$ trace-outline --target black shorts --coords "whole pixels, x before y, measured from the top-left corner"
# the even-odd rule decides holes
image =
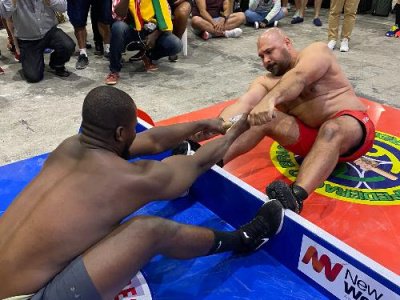
[[[88,15],[89,9],[91,5],[93,6],[92,13],[96,13],[98,21],[105,24],[112,24],[112,0],[67,0],[67,11],[71,24],[75,27],[85,27],[87,22]]]
[[[52,279],[49,283],[30,298],[30,300],[52,300],[56,299],[59,300],[80,299],[101,300],[101,297],[88,274],[81,257],[80,255],[74,260],[62,271]]]
[[[174,11],[176,7],[175,6],[174,4],[175,0],[168,0],[168,3],[171,9],[172,16],[173,14],[174,16]],[[186,0],[183,2],[188,2],[190,5],[192,9],[193,6],[193,1],[191,0]]]

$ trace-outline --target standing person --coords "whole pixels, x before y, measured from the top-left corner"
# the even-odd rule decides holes
[[[110,26],[112,22],[111,7],[111,0],[67,0],[68,4],[68,16],[74,28],[75,37],[76,37],[79,49],[79,53],[76,64],[76,69],[85,69],[89,63],[86,46],[87,42],[87,32],[86,27],[90,6],[93,6],[93,12],[95,11],[96,18],[95,19],[104,44],[103,51],[104,56],[108,58],[110,45]]]
[[[0,299],[21,295],[18,299],[47,300],[87,299],[91,300],[112,299],[141,268],[154,256],[159,254],[180,259],[186,259],[228,251],[244,252],[256,250],[279,230],[283,222],[283,207],[279,201],[273,200],[265,203],[252,221],[235,231],[223,232],[201,227],[180,224],[163,218],[151,216],[136,216],[121,225],[122,220],[146,204],[157,199],[173,199],[189,188],[196,178],[213,166],[222,157],[233,141],[249,127],[245,116],[223,136],[209,143],[191,157],[178,155],[167,158],[162,161],[140,160],[130,163],[126,159],[131,155],[135,156],[161,152],[175,145],[187,137],[199,131],[215,131],[224,133],[221,119],[203,120],[164,127],[155,127],[136,135],[135,128],[137,121],[135,104],[128,94],[113,87],[103,86],[90,91],[84,101],[82,111],[82,132],[65,140],[51,153],[37,177],[20,193],[0,219]]]
[[[246,18],[243,12],[233,12],[233,2],[230,0],[196,0],[192,13],[192,26],[195,31],[203,40],[207,40],[212,37],[219,37],[236,38],[242,35],[241,25],[245,23]]]
[[[331,0],[330,5],[329,17],[328,22],[328,46],[331,50],[335,49],[339,35],[339,27],[340,15],[344,9],[344,18],[341,33],[341,37],[340,52],[349,52],[349,42],[351,34],[355,24],[357,10],[360,0]]]
[[[309,0],[295,0],[295,3],[296,11],[292,19],[291,24],[296,24],[301,23],[304,21],[304,17],[305,11],[308,1]],[[320,19],[320,11],[322,3],[322,0],[314,0],[314,13],[313,24],[316,26],[322,26],[322,22]]]
[[[252,127],[237,139],[223,158],[223,162],[226,163],[256,146],[264,137],[269,136],[286,149],[304,158],[295,182],[290,186],[280,181],[274,181],[267,188],[267,194],[272,199],[278,199],[289,208],[299,213],[306,198],[328,178],[338,162],[353,161],[368,152],[372,146],[375,134],[374,125],[366,112],[367,108],[358,98],[332,52],[327,48],[325,43],[313,43],[301,51],[297,51],[290,40],[283,31],[277,28],[270,28],[258,38],[258,54],[269,73],[258,78],[251,84],[249,90],[239,98],[236,102],[224,109],[220,116],[226,120],[238,114],[249,113],[249,121]]]
[[[288,12],[286,7],[281,7],[281,0],[250,0],[249,5],[249,9],[245,11],[246,21],[249,24],[254,25],[254,29],[265,28],[271,26],[275,26],[276,22],[287,16]]]
[[[397,0],[397,2],[395,5],[393,9],[393,11],[395,14],[395,23],[391,28],[390,30],[386,32],[386,36],[391,37],[400,37],[400,0]]]
[[[71,74],[65,69],[65,63],[68,62],[74,51],[75,45],[71,38],[59,28],[57,26],[58,23],[55,12],[65,12],[67,8],[67,4],[66,0],[41,0],[37,1],[25,0],[0,0],[0,16],[7,18],[11,16],[13,20],[15,29],[15,36],[17,37],[21,54],[20,59],[24,76],[27,81],[32,83],[42,81],[44,74],[44,50],[47,48],[55,49],[50,56],[49,67],[55,70],[55,75],[62,77],[66,77]]]

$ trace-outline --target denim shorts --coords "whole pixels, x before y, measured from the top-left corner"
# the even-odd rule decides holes
[[[88,15],[90,6],[93,5],[92,13],[95,13],[99,22],[106,24],[112,24],[112,0],[67,0],[67,11],[71,24],[75,27],[85,27],[87,22]]]

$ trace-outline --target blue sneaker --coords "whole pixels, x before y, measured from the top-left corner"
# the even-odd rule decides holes
[[[322,23],[320,19],[319,18],[315,18],[314,17],[313,22],[314,25],[319,27],[322,26]]]
[[[295,24],[302,23],[304,20],[304,18],[297,16],[293,18],[292,17],[291,24]]]

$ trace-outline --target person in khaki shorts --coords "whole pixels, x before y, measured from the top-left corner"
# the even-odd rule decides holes
[[[330,7],[329,17],[328,22],[328,46],[332,51],[336,46],[337,41],[339,33],[339,21],[341,13],[344,8],[344,20],[342,26],[341,35],[341,39],[340,52],[349,52],[349,42],[350,36],[354,27],[358,5],[360,0],[331,0]]]

